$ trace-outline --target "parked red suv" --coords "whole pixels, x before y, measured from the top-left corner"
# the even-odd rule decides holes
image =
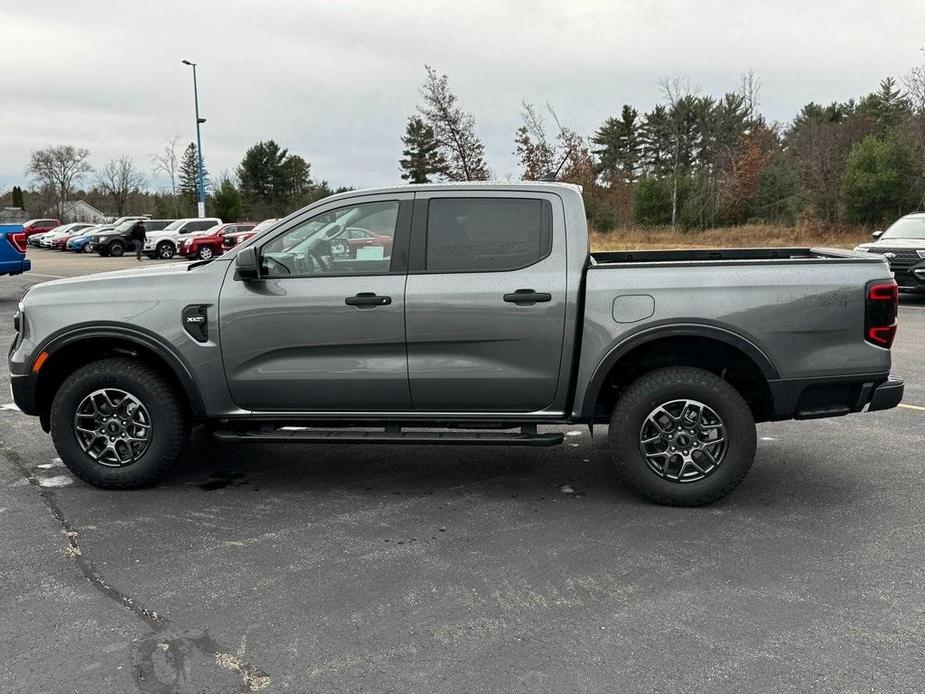
[[[226,234],[231,234],[250,231],[256,227],[256,222],[240,222],[224,224],[214,227],[201,235],[194,234],[178,243],[178,253],[185,257],[206,260],[223,253],[223,240]]]
[[[61,226],[60,220],[47,218],[49,219],[33,219],[28,221],[23,224],[23,231],[26,235],[27,238],[35,234],[47,232],[56,227]]]
[[[223,238],[223,249],[226,251],[251,238],[260,232],[276,223],[278,219],[269,219],[261,222],[248,231],[225,234]]]

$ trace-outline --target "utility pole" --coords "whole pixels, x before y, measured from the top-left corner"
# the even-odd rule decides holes
[[[194,88],[194,96],[196,123],[197,143],[198,169],[198,191],[199,195],[198,208],[198,217],[202,218],[205,217],[205,199],[204,174],[200,127],[207,119],[199,117],[197,73],[196,70],[197,64],[183,58],[182,63],[192,67]]]

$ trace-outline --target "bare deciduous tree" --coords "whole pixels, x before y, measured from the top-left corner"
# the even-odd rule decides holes
[[[515,152],[523,168],[522,180],[539,180],[554,170],[556,157],[555,142],[551,143],[546,133],[544,120],[532,103],[524,101],[522,105],[521,117],[524,124],[516,131],[515,142]]]
[[[671,115],[672,131],[672,205],[671,224],[673,228],[677,225],[678,211],[678,194],[681,171],[682,136],[684,132],[684,109],[681,105],[689,101],[694,94],[691,89],[687,78],[669,78],[665,77],[659,82],[659,86],[670,106],[669,113]]]
[[[99,171],[97,181],[100,188],[112,197],[118,216],[122,216],[126,213],[126,209],[129,197],[132,193],[139,191],[146,183],[144,176],[135,167],[131,158],[123,154],[119,158],[111,160]]]
[[[747,113],[747,117],[748,121],[754,121],[758,113],[758,108],[760,104],[760,95],[761,81],[757,74],[754,70],[749,69],[741,74],[740,81],[739,94],[743,99]]]
[[[155,175],[163,174],[168,180],[170,185],[171,206],[173,216],[179,213],[177,207],[177,184],[180,165],[180,155],[177,149],[177,144],[180,138],[178,134],[168,140],[160,152],[150,156],[153,166],[153,171]]]
[[[85,148],[76,148],[71,145],[59,145],[32,151],[29,165],[26,171],[27,175],[31,176],[43,192],[48,196],[50,204],[58,218],[63,217],[66,205],[74,190],[76,183],[93,169],[87,161],[90,152]]]
[[[419,111],[425,120],[433,129],[442,154],[447,163],[444,174],[449,180],[460,181],[487,180],[490,175],[484,156],[484,146],[475,133],[475,117],[461,110],[457,104],[457,96],[449,90],[447,74],[440,75],[430,65],[425,65],[427,75],[420,91],[424,103],[419,106]]]

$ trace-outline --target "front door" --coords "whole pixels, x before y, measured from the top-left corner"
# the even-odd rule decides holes
[[[367,196],[333,202],[282,228],[260,245],[261,280],[233,281],[233,266],[223,286],[220,302],[220,335],[225,371],[231,395],[238,407],[251,410],[299,411],[366,411],[411,409],[405,345],[404,290],[406,275],[406,249],[413,193]],[[337,243],[349,228],[363,229],[383,241],[377,246],[367,246],[361,254],[351,253],[348,244]]]
[[[561,204],[556,196],[462,191],[419,193],[415,205],[410,268],[406,290],[406,318],[410,383],[413,403],[417,410],[534,412],[552,404],[559,384],[565,317],[567,276],[564,225]]]

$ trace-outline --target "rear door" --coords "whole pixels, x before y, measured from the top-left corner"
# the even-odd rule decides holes
[[[411,406],[405,345],[404,295],[413,192],[358,196],[328,203],[276,230],[256,247],[262,264],[260,281],[233,281],[234,265],[222,288],[219,311],[222,354],[228,385],[234,402],[243,409],[289,411],[366,411],[409,410]],[[343,252],[335,254],[333,241],[350,225],[394,240],[358,257]]]
[[[436,192],[416,194],[409,273],[406,290],[406,320],[409,378],[414,408],[423,411],[497,411],[530,412],[544,409],[553,401],[558,385],[565,319],[567,273],[564,224],[561,202],[555,195],[480,191]]]

